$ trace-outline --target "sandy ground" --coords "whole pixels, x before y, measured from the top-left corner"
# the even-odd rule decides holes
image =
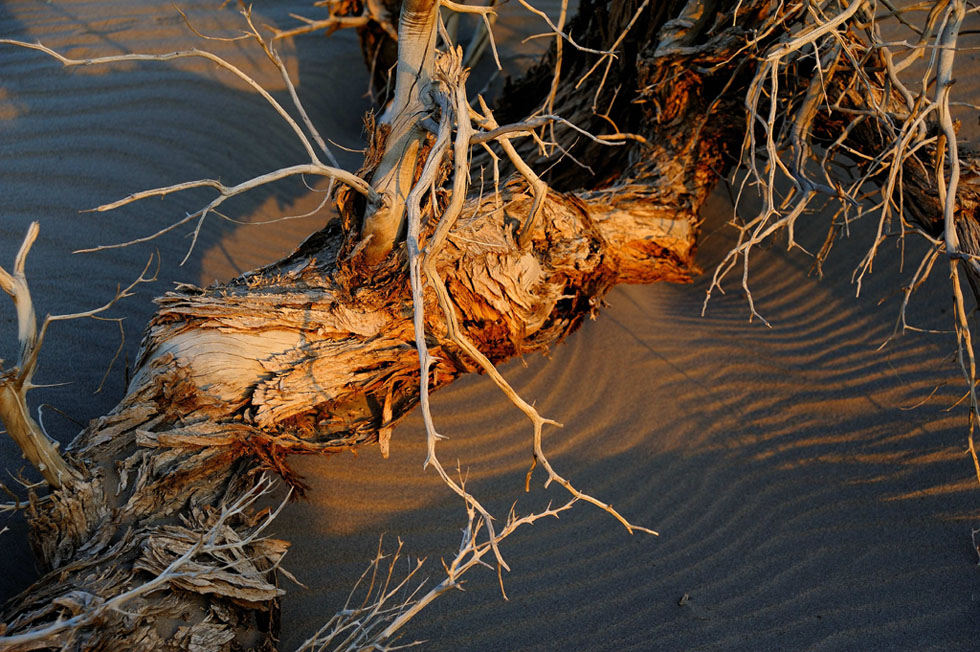
[[[503,549],[513,571],[504,578],[509,601],[502,600],[494,572],[474,571],[464,592],[443,597],[405,633],[434,650],[974,650],[980,637],[980,584],[970,528],[980,525],[976,481],[965,453],[965,411],[951,406],[962,392],[950,335],[904,335],[879,348],[892,332],[898,305],[900,251],[887,250],[858,300],[848,279],[862,252],[861,227],[850,242],[838,245],[823,281],[810,276],[807,256],[774,248],[755,257],[756,301],[774,328],[754,324],[738,291],[714,300],[701,318],[706,278],[687,286],[626,287],[610,293],[606,310],[547,357],[506,364],[504,372],[527,399],[566,426],[546,436],[551,459],[566,476],[662,536],[629,535],[604,513],[585,506],[514,536]],[[188,244],[185,230],[128,250],[71,255],[73,249],[145,236],[200,205],[208,193],[188,193],[103,214],[78,212],[137,190],[207,176],[235,181],[303,159],[297,142],[261,99],[212,66],[197,63],[132,65],[70,71],[34,52],[0,48],[0,260],[9,265],[30,220],[41,220],[41,234],[27,268],[40,312],[74,312],[102,304],[157,251],[164,261],[157,281],[111,311],[126,320],[124,352],[99,393],[94,393],[120,340],[117,323],[86,321],[54,326],[45,347],[37,382],[71,384],[33,392],[32,405],[45,403],[44,424],[66,443],[86,420],[105,414],[123,394],[126,358],[131,361],[154,297],[178,281],[207,284],[279,257],[325,221],[326,215],[260,227],[211,219],[187,264],[179,266]],[[291,587],[284,603],[284,650],[292,649],[338,608],[384,535],[388,547],[400,536],[409,555],[428,557],[432,575],[456,546],[464,511],[433,474],[424,472],[421,418],[413,414],[395,433],[388,461],[374,447],[352,456],[295,461],[313,487],[309,500],[288,507],[275,532],[293,543],[286,565],[307,587]],[[436,394],[433,413],[449,440],[441,455],[470,469],[470,488],[501,513],[516,499],[525,511],[561,493],[522,491],[530,434],[520,415],[483,377],[469,377]],[[42,41],[72,56],[169,51],[199,45],[168,2],[28,1],[0,2],[0,35]],[[367,81],[354,38],[341,32],[328,40],[312,36],[287,44],[283,52],[311,115],[326,137],[357,149]],[[226,214],[246,223],[308,212],[321,195],[297,183],[264,190],[227,206]],[[13,596],[35,577],[20,518],[1,518],[0,597]],[[709,208],[700,263],[710,270],[730,244],[729,205],[720,192]],[[284,85],[256,51],[242,43],[209,43],[285,100]],[[922,292],[913,312],[918,325],[947,328],[947,292],[942,273]],[[198,30],[227,37],[239,25],[233,10],[214,11],[217,1],[188,9]],[[1,357],[15,358],[15,318],[10,303],[0,301]],[[258,17],[284,26],[290,11],[309,12],[306,2],[258,3]],[[13,475],[25,465],[10,442],[0,439],[0,463]],[[823,235],[820,224],[804,229],[801,240],[817,246]],[[345,167],[356,168],[357,155],[338,152]]]

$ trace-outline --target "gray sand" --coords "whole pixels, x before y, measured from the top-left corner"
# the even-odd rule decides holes
[[[566,424],[546,436],[551,460],[580,487],[612,503],[632,520],[661,531],[661,537],[630,536],[607,515],[587,506],[514,536],[503,549],[513,571],[504,578],[509,601],[502,600],[494,572],[474,571],[464,592],[446,595],[406,631],[406,640],[427,639],[432,650],[771,650],[975,650],[980,636],[977,553],[970,547],[979,494],[965,450],[965,409],[951,407],[962,391],[951,335],[905,335],[877,350],[892,332],[898,305],[900,251],[887,249],[858,300],[848,278],[864,247],[860,227],[851,241],[839,244],[822,280],[808,276],[809,258],[774,247],[754,258],[756,301],[774,328],[748,322],[748,308],[734,286],[700,315],[707,278],[687,286],[627,287],[612,292],[604,312],[551,354],[505,365],[503,372],[542,413]],[[133,65],[69,71],[35,52],[0,48],[0,262],[9,265],[30,220],[41,220],[41,234],[27,268],[40,312],[74,312],[102,304],[158,250],[164,262],[158,279],[111,312],[125,319],[124,359],[132,360],[153,298],[178,281],[209,284],[280,256],[328,219],[326,215],[261,227],[211,220],[188,264],[178,266],[189,242],[182,230],[144,246],[71,256],[72,249],[145,236],[200,205],[208,193],[188,193],[103,214],[77,212],[142,189],[207,176],[236,181],[302,159],[300,146],[262,100],[211,66],[194,63]],[[274,533],[293,542],[285,565],[309,588],[286,587],[283,650],[292,649],[337,609],[384,535],[389,546],[400,536],[410,556],[427,556],[433,577],[457,544],[464,510],[431,472],[423,472],[424,434],[417,413],[395,431],[388,461],[374,447],[355,455],[294,461],[313,488],[309,501],[287,507]],[[447,441],[441,455],[470,469],[470,488],[502,514],[515,499],[525,512],[561,492],[523,493],[523,477],[530,455],[529,428],[486,378],[469,376],[435,395],[434,414]],[[167,2],[14,2],[0,3],[0,35],[44,42],[74,56],[177,49],[199,45]],[[116,323],[86,321],[54,326],[45,347],[37,382],[71,384],[33,392],[32,404],[49,403],[81,423],[107,412],[124,393],[124,365],[116,363],[100,393],[93,394],[119,342]],[[283,52],[313,119],[325,135],[348,147],[359,147],[366,75],[352,34],[297,39]],[[226,205],[228,215],[245,222],[308,212],[321,197],[295,182]],[[1,519],[0,597],[13,596],[35,577],[20,518]],[[719,194],[711,206],[699,263],[709,271],[730,244],[729,207]],[[282,81],[246,44],[209,43],[285,99]],[[920,296],[913,313],[921,326],[948,328],[944,272]],[[199,30],[225,36],[238,29],[234,10],[212,11],[217,2],[187,9]],[[258,3],[256,15],[285,25],[290,11],[311,14],[307,2]],[[15,320],[9,301],[0,302],[3,358],[15,357]],[[68,442],[79,426],[48,409],[43,422],[60,440]],[[25,465],[10,442],[0,439],[1,464],[14,475]],[[798,237],[817,247],[824,233],[819,222]],[[339,152],[346,167],[355,169],[358,156]]]

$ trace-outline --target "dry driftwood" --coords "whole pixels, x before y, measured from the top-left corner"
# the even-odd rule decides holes
[[[290,453],[330,453],[377,441],[385,448],[392,426],[420,401],[420,368],[408,265],[415,255],[402,239],[407,189],[420,178],[428,151],[440,145],[418,118],[421,96],[398,96],[394,112],[375,129],[362,177],[376,193],[339,192],[342,220],[313,235],[291,256],[221,286],[180,288],[158,300],[159,309],[147,329],[128,395],[111,413],[91,423],[68,449],[60,489],[32,500],[28,513],[34,550],[46,574],[7,606],[3,620],[4,649],[274,649],[278,624],[276,567],[287,545],[263,534],[272,515],[253,506],[274,473],[302,489],[285,462]],[[720,8],[718,3],[585,3],[582,17],[567,28],[571,38],[504,98],[496,120],[487,112],[480,124],[486,134],[527,115],[532,101],[600,134],[602,123],[617,126],[604,145],[590,140],[585,158],[601,173],[586,177],[559,149],[499,144],[516,171],[497,187],[472,190],[433,261],[464,337],[494,362],[552,347],[600,307],[603,294],[616,283],[688,280],[693,273],[700,207],[714,183],[737,160],[745,127],[745,89],[756,76],[757,61],[738,56],[793,42],[792,22],[804,14],[804,4],[788,3],[777,16],[761,1]],[[423,292],[424,344],[435,360],[427,380],[433,389],[481,366],[451,336],[435,287]],[[843,129],[854,148],[886,148],[873,116],[866,129],[847,130],[843,100],[860,103],[849,84],[837,88],[841,108],[811,118],[812,140],[835,144]],[[924,224],[944,222],[927,174],[920,189],[911,173],[902,181]],[[432,238],[437,229],[434,216],[459,197],[442,189],[431,194],[421,235]],[[774,96],[805,97],[809,79],[797,73]],[[575,129],[549,119],[542,122],[562,143]],[[440,187],[451,175],[454,163],[448,154],[437,162]],[[527,173],[520,161],[554,166],[546,178]],[[433,25],[412,37],[429,49]],[[20,370],[16,367],[0,379],[6,389]],[[766,105],[748,105],[749,116]],[[976,221],[960,209],[958,219]]]
[[[419,401],[419,371],[403,243],[367,276],[359,258],[346,256],[360,241],[356,201],[346,195],[349,229],[334,222],[281,262],[212,288],[183,287],[159,300],[159,311],[148,328],[129,394],[117,408],[85,429],[70,448],[68,461],[83,477],[31,505],[29,513],[34,549],[47,574],[13,602],[4,617],[7,646],[23,649],[48,646],[93,649],[125,642],[131,649],[223,649],[274,646],[279,589],[272,572],[286,544],[257,536],[265,515],[227,508],[250,498],[264,472],[278,473],[294,481],[284,460],[289,453],[333,452],[374,441]],[[528,249],[517,244],[514,227],[525,219],[536,201],[520,178],[502,182],[500,191],[468,200],[436,261],[467,337],[494,362],[553,346],[600,306],[602,296],[614,283],[690,279],[698,225],[697,212],[724,161],[713,130],[692,143],[680,120],[661,142],[663,170],[647,169],[612,189],[572,194],[548,193]],[[438,361],[430,373],[434,388],[477,366],[445,337],[447,327],[430,291],[426,294],[429,349]],[[672,102],[684,106],[693,96],[682,91]],[[48,627],[46,637],[30,636]],[[674,183],[651,183],[659,176]]]
[[[6,618],[9,633],[38,626],[66,607],[81,611],[150,580],[194,545],[196,533],[209,532],[221,514],[219,506],[246,496],[265,469],[291,477],[284,458],[288,453],[334,452],[373,441],[418,402],[418,365],[408,292],[397,254],[385,281],[369,287],[349,282],[357,276],[335,263],[344,234],[335,226],[311,238],[297,253],[275,265],[246,275],[230,284],[203,289],[188,286],[159,299],[160,309],[148,329],[138,370],[125,400],[108,415],[92,423],[72,445],[69,459],[86,476],[30,507],[31,537],[39,559],[50,572],[23,595]],[[533,200],[514,182],[502,192],[503,206],[497,210],[493,198],[472,202],[439,261],[468,335],[495,361],[552,346],[598,307],[602,294],[617,281],[684,280],[693,270],[694,225],[644,201],[643,195],[596,193],[586,198],[554,195],[547,202],[535,252],[518,249],[508,220],[525,213]],[[159,623],[165,613],[175,618],[196,603],[205,620],[181,633],[189,640],[206,632],[270,631],[274,622],[267,619],[280,592],[267,574],[285,550],[284,543],[263,539],[233,549],[234,563],[218,554],[194,557],[193,581],[172,580],[169,591],[134,597],[124,609],[143,615],[136,619],[112,611],[73,634],[82,648],[97,648],[96,641],[135,641],[152,650],[168,638]],[[432,373],[432,386],[443,385],[475,365],[441,337],[446,328],[434,309],[429,325],[430,349],[439,360]],[[217,544],[247,538],[258,523],[241,515],[218,530]]]
[[[7,616],[8,632],[25,629],[51,617],[51,607],[70,585],[75,600],[98,600],[152,577],[191,546],[194,531],[207,531],[218,514],[215,506],[237,499],[267,469],[290,477],[284,456],[296,452],[334,452],[373,441],[418,402],[418,365],[402,251],[398,252],[377,284],[362,285],[362,275],[335,262],[345,236],[335,222],[283,261],[226,284],[205,289],[184,287],[159,299],[159,311],[149,326],[129,395],[112,413],[92,423],[71,446],[70,459],[87,476],[31,507],[32,538],[40,561],[51,571],[19,599],[17,609]],[[525,216],[533,200],[516,181],[506,185],[500,197],[471,201],[438,262],[469,337],[495,361],[553,346],[598,308],[602,296],[615,282],[684,281],[694,271],[695,216],[649,201],[654,194],[643,189],[549,197],[533,251],[520,250],[513,237],[512,216]],[[221,570],[226,560],[211,559],[216,575],[229,575],[198,587],[198,593],[264,612],[280,593],[264,575],[285,549],[267,540],[246,552],[255,562]],[[426,328],[437,363],[432,373],[432,386],[443,385],[475,365],[444,339],[445,325],[435,309]],[[134,623],[120,614],[107,614],[90,633],[102,639],[157,642],[155,618]],[[129,604],[126,611],[180,610],[169,594],[153,609],[148,595]],[[217,628],[231,611],[212,598],[210,628]],[[127,566],[151,575],[121,573]],[[252,523],[233,523],[247,533]],[[258,623],[231,621],[248,629]]]

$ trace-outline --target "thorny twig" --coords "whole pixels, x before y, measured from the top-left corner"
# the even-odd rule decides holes
[[[542,431],[545,424],[560,425],[541,415],[517,394],[486,356],[466,337],[458,323],[453,302],[436,268],[436,257],[461,210],[469,179],[469,145],[472,139],[471,110],[466,100],[465,77],[461,69],[461,53],[450,50],[437,60],[439,84],[438,99],[442,112],[437,138],[418,180],[409,194],[407,203],[409,264],[413,298],[416,345],[419,352],[421,386],[420,401],[427,434],[428,450],[426,465],[432,464],[446,484],[480,514],[486,525],[494,553],[501,567],[508,568],[499,551],[491,517],[479,501],[449,477],[436,456],[436,445],[440,437],[432,419],[428,395],[429,369],[433,361],[425,341],[423,284],[426,280],[436,293],[447,326],[447,337],[480,366],[515,406],[525,414],[533,424],[533,444],[532,469],[540,463],[548,474],[545,486],[555,481],[577,498],[593,504],[610,513],[631,532],[635,530],[657,534],[652,530],[632,524],[609,505],[576,489],[554,470],[543,450]],[[421,204],[423,195],[429,191],[440,161],[448,147],[452,122],[457,125],[454,153],[453,187],[449,202],[427,243],[421,244]],[[528,233],[527,226],[533,222],[547,187],[527,168],[530,182],[535,189],[535,206],[521,233],[521,239]],[[483,123],[491,130],[498,128],[484,103]],[[497,140],[510,156],[509,133],[502,133]],[[514,151],[512,160],[520,170],[521,159]],[[439,205],[433,200],[431,206]]]
[[[298,648],[296,652],[352,652],[369,649],[392,650],[415,646],[418,642],[397,646],[391,644],[402,628],[438,597],[453,589],[461,589],[463,576],[470,570],[479,566],[493,568],[483,559],[494,552],[495,546],[520,528],[546,518],[559,518],[561,513],[572,508],[578,499],[573,496],[558,507],[548,506],[543,510],[519,517],[511,510],[502,528],[492,538],[489,534],[481,538],[486,523],[472,504],[467,504],[467,522],[462,531],[459,547],[451,560],[442,562],[445,575],[440,582],[424,593],[425,580],[412,584],[426,560],[407,561],[407,572],[396,581],[397,566],[402,557],[403,542],[399,539],[395,553],[383,554],[381,540],[374,558],[356,582],[343,608]],[[363,585],[364,596],[358,606],[353,605]],[[460,485],[465,489],[465,483],[461,478]]]

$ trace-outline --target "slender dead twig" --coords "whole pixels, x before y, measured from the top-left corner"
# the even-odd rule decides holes
[[[69,58],[41,44],[0,38],[0,43],[39,51],[57,60],[66,67],[103,65],[124,62],[164,62],[188,58],[200,58],[214,63],[233,74],[262,96],[297,136],[310,159],[309,163],[290,166],[261,175],[230,187],[214,179],[201,179],[134,193],[122,199],[99,206],[93,210],[100,212],[111,210],[148,197],[162,197],[172,193],[199,187],[212,187],[220,194],[203,208],[150,235],[125,242],[82,249],[77,252],[89,252],[128,246],[152,240],[189,222],[196,221],[190,245],[182,263],[186,262],[193,250],[206,217],[227,199],[272,182],[296,175],[309,175],[326,177],[345,184],[367,197],[372,204],[380,200],[369,184],[354,174],[335,166],[328,166],[320,161],[308,135],[277,100],[256,81],[230,62],[208,51],[196,49],[162,54],[132,54],[80,59]],[[309,119],[290,81],[287,86],[292,89],[291,96],[313,138],[321,149],[331,160],[336,161]],[[250,14],[245,15],[253,35],[266,49],[268,56],[276,64],[278,57],[258,33],[251,21]],[[281,73],[288,81],[288,75],[280,59],[276,65]]]

